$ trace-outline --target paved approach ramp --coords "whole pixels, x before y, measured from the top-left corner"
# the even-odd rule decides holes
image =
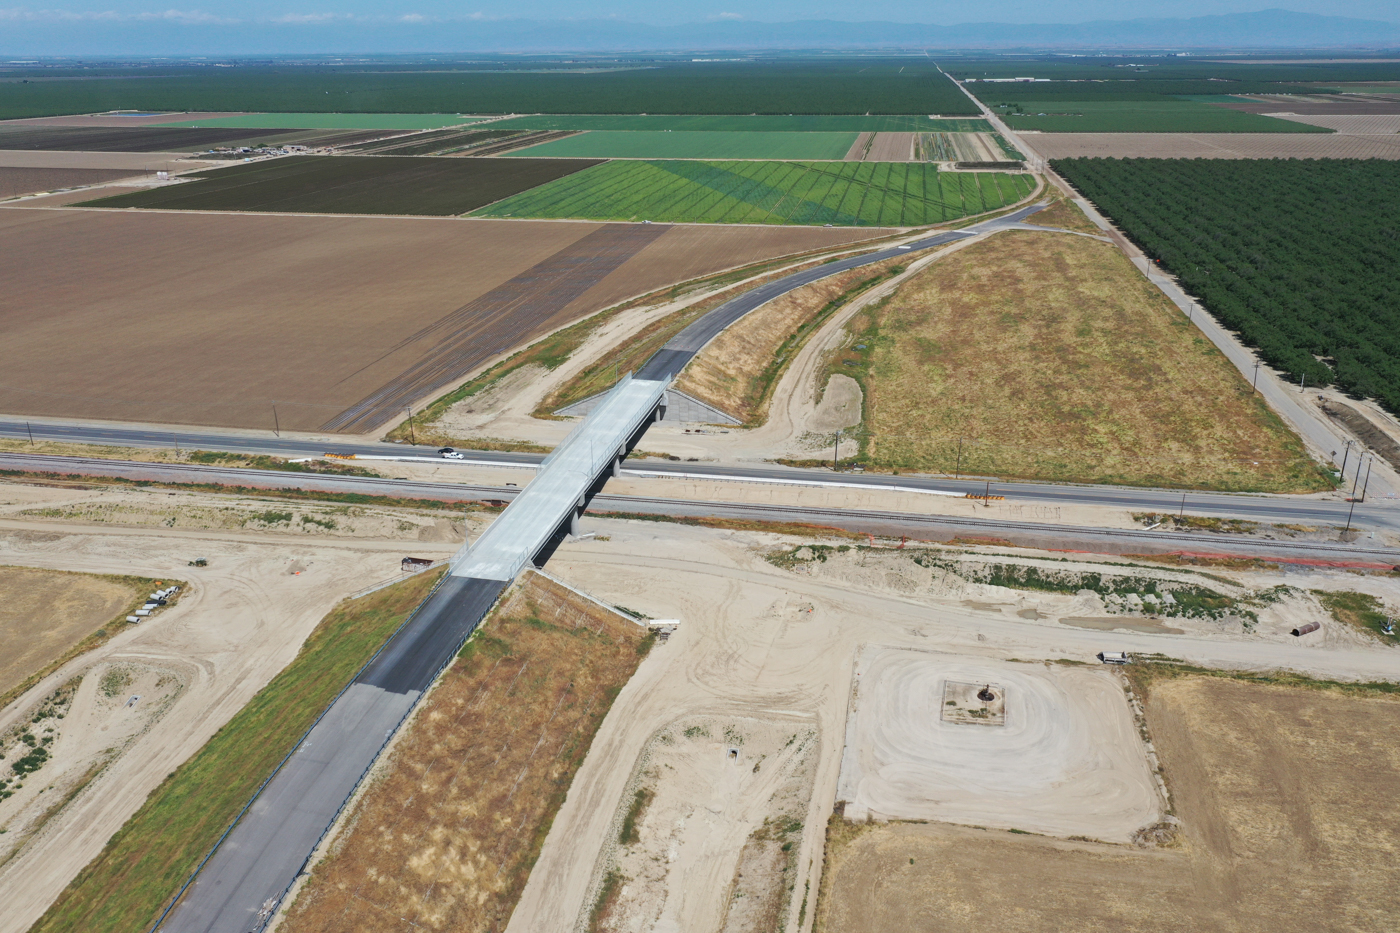
[[[757,307],[789,291],[834,274],[1016,224],[1043,205],[1036,205],[982,224],[814,267],[768,283],[714,309],[674,337],[634,375],[625,377],[597,403],[582,423],[542,462],[535,477],[475,542],[465,546],[452,560],[450,573],[320,718],[223,837],[157,926],[162,933],[254,933],[264,928],[320,842],[390,738],[514,578],[526,565],[543,563],[561,539],[576,528],[577,519],[653,421],[664,416],[667,388],[680,369],[723,329]]]

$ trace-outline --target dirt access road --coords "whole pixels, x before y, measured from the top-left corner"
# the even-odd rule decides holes
[[[130,627],[100,648],[63,666],[0,712],[0,731],[17,722],[60,685],[99,665],[161,672],[177,681],[178,697],[147,727],[116,759],[0,870],[0,932],[23,933],[163,779],[194,752],[296,655],[303,640],[336,602],[369,583],[396,576],[405,543],[388,539],[303,540],[274,533],[163,529],[147,531],[73,523],[31,522],[0,516],[0,564],[185,580],[191,585],[176,606],[150,623]],[[96,690],[84,716],[65,722],[68,732],[36,779],[83,772],[110,743],[101,728],[113,722]],[[28,508],[74,495],[70,490],[0,485],[0,501]],[[410,551],[419,556],[447,556],[457,544],[413,542]],[[156,680],[144,686],[133,680],[131,692],[150,695]],[[208,559],[207,567],[189,567],[195,556]],[[87,702],[80,687],[78,704]]]
[[[781,717],[809,724],[818,734],[819,758],[805,825],[823,826],[835,796],[853,664],[859,645],[874,644],[935,650],[981,660],[1073,658],[1088,661],[1099,650],[1159,651],[1206,665],[1295,668],[1343,678],[1400,679],[1400,654],[1379,648],[1329,650],[1229,636],[1206,637],[1097,632],[973,608],[959,599],[931,599],[872,578],[864,587],[809,578],[778,569],[762,559],[759,549],[782,540],[770,535],[585,518],[584,528],[609,538],[563,545],[550,564],[551,571],[605,600],[660,618],[680,618],[678,631],[643,663],[603,724],[555,822],[509,927],[514,931],[563,930],[585,926],[597,861],[638,756],[657,731],[687,716]],[[815,892],[821,833],[805,833],[796,861],[797,890],[810,881]],[[708,883],[725,872],[709,865],[704,875],[673,880],[692,899],[723,899],[727,892]],[[788,929],[797,930],[798,903],[789,904]],[[712,818],[727,819],[724,806]],[[1306,587],[1309,577],[1290,578]]]

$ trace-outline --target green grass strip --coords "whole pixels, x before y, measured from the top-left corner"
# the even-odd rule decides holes
[[[165,779],[33,926],[29,933],[133,933],[148,929],[278,764],[287,756],[327,706],[423,600],[440,574],[423,574],[356,600],[345,600],[324,618],[302,647],[300,654],[204,745],[202,749]]]

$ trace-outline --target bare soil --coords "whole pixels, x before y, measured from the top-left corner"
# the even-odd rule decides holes
[[[852,319],[850,340],[831,364],[861,379],[865,395],[866,457],[878,467],[1060,481],[1309,492],[1327,487],[1299,441],[1251,390],[1239,373],[1112,244],[1081,236],[1012,231],[973,245],[911,276],[887,303]]]
[[[0,409],[9,413],[165,423],[317,430],[358,405],[380,406],[380,422],[399,417],[405,391],[418,402],[520,344],[620,300],[682,279],[769,257],[870,236],[870,231],[769,228],[671,228],[578,294],[568,290],[530,291],[530,302],[493,306],[483,319],[459,320],[458,310],[515,280],[511,288],[601,226],[583,223],[43,210],[0,210],[0,277],[4,278],[12,321],[0,357],[6,375]],[[102,341],[78,338],[101,330]],[[427,367],[427,377],[401,381]],[[351,429],[368,430],[362,418]],[[44,362],[64,358],[61,368]]]
[[[780,929],[792,895],[795,862],[810,801],[818,747],[816,733],[802,721],[718,716],[699,716],[683,719],[659,731],[643,750],[614,822],[615,831],[595,879],[595,909],[581,917],[577,928],[594,932],[683,930],[695,933],[755,933]]]
[[[144,580],[12,566],[0,566],[0,642],[7,647],[0,655],[0,708],[12,698],[13,690],[66,655],[96,632],[110,625],[125,626],[124,616],[148,594]]]
[[[16,517],[14,511],[63,504],[99,494],[93,490],[0,484],[0,560],[9,565],[189,582],[178,603],[139,625],[125,626],[102,645],[69,660],[0,711],[0,734],[27,721],[62,685],[81,679],[72,714],[64,719],[50,759],[24,783],[23,793],[44,791],[24,804],[21,822],[35,833],[15,831],[21,846],[0,869],[0,932],[21,933],[30,927],[148,796],[296,656],[303,642],[334,604],[369,584],[398,577],[404,542],[379,539],[295,539],[275,531],[121,527]],[[108,671],[129,670],[120,706],[99,689]],[[414,542],[409,553],[430,558],[448,556],[458,545]],[[185,499],[190,507],[211,505],[222,496]],[[167,493],[144,491],[151,503],[173,501]],[[163,707],[168,688],[178,691],[168,708]],[[189,566],[195,558],[205,558],[205,567]],[[132,694],[144,699],[125,707]],[[86,700],[89,683],[98,693]]]
[[[114,169],[11,168],[0,166],[0,198],[7,198],[27,194],[96,184],[129,177],[134,174],[132,170]]]
[[[1152,835],[1151,850],[1046,839],[941,825],[894,824],[865,827],[834,820],[828,836],[827,866],[817,930],[828,931],[879,929],[1035,931],[1066,928],[1159,931],[1211,929],[1241,931],[1382,930],[1392,926],[1400,900],[1385,870],[1400,837],[1400,806],[1388,789],[1400,776],[1400,765],[1390,751],[1400,722],[1400,702],[1387,698],[1367,699],[1320,690],[1245,683],[1212,677],[1187,677],[1155,683],[1147,690],[1146,720],[1173,794],[1180,824]]]
[[[922,583],[868,551],[865,567],[853,559],[842,574],[821,574],[833,561],[813,562],[812,573],[784,570],[763,559],[765,554],[804,543],[770,534],[586,518],[583,529],[599,538],[564,544],[552,560],[550,569],[603,599],[680,624],[626,686],[575,777],[512,919],[513,931],[568,930],[595,904],[595,868],[606,844],[617,837],[616,822],[639,756],[658,731],[689,717],[807,717],[823,738],[806,826],[822,826],[836,797],[842,742],[825,739],[845,734],[852,664],[864,645],[945,652],[971,663],[1066,659],[1098,668],[1096,651],[1160,652],[1196,663],[1255,668],[1289,667],[1343,679],[1400,679],[1400,654],[1359,638],[1302,645],[1285,632],[1264,634],[1265,613],[1255,634],[1191,624],[1186,635],[1101,632],[1061,625],[1056,615],[1078,596],[955,585],[934,589],[926,567]],[[1042,857],[1021,860],[1029,875],[999,874],[999,849],[958,862],[961,882],[989,878],[985,899],[1041,910],[1077,897],[1089,919],[1134,903],[1111,884],[1141,876],[1148,889],[1139,900],[1173,911],[1172,898],[1189,892],[1181,873],[1138,870],[1149,862],[1132,861],[1110,878],[1110,887],[1075,888],[1076,863],[1063,867],[1064,894],[1037,901],[1036,872],[1058,871],[1061,866]],[[1302,588],[1361,587],[1394,601],[1395,579],[1322,571],[1213,570],[1212,575],[1261,592],[1284,582]],[[869,930],[930,929],[980,907],[947,894],[956,885],[939,875],[925,886],[928,897],[887,923],[876,909],[862,915],[856,929]],[[799,845],[786,930],[805,929],[816,903],[822,849],[818,833],[808,831]],[[865,874],[859,880],[860,895],[898,909],[904,876]],[[1163,852],[1044,839],[1056,852],[1084,846],[1099,860]],[[1023,553],[1051,567],[1078,567],[1103,574],[1108,568],[1088,556]],[[674,885],[669,895],[699,904],[716,894],[707,874],[699,886]],[[967,829],[967,833],[1024,843],[1041,837]],[[1021,930],[1074,928],[1074,922],[1024,923]],[[1161,568],[1165,577],[1183,574],[1182,568]],[[978,559],[991,559],[995,550],[983,548]],[[908,866],[909,853],[889,860]],[[1230,929],[1200,922],[1195,929]],[[1151,893],[1159,881],[1166,893]]]
[[[502,930],[508,922],[554,816],[614,697],[635,671],[650,644],[645,627],[577,596],[540,575],[531,575],[482,626],[421,707],[387,763],[354,806],[326,861],[317,867],[279,928],[287,933],[405,930]]]

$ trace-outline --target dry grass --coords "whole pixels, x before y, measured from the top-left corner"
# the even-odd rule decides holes
[[[1348,696],[1336,690],[1249,683],[1227,678],[1187,676],[1154,681],[1147,693],[1147,720],[1173,794],[1184,844],[1151,850],[940,825],[890,824],[856,828],[837,819],[830,830],[816,930],[828,933],[875,929],[922,931],[1002,930],[1011,933],[1067,929],[1168,933],[1204,930],[1268,933],[1288,931],[1391,929],[1400,904],[1388,867],[1400,842],[1400,803],[1390,791],[1400,774],[1393,748],[1400,721],[1400,700],[1377,696]]]
[[[498,931],[504,929],[570,783],[614,697],[635,670],[650,643],[645,629],[578,597],[538,575],[532,575],[483,625],[431,694],[399,744],[385,773],[360,799],[330,859],[318,867],[288,914],[287,933],[448,930]]]
[[[911,278],[889,300],[853,317],[851,346],[832,359],[833,369],[861,379],[866,399],[865,455],[876,468],[969,473],[1021,479],[1302,493],[1330,487],[1301,445],[1219,352],[1113,245],[1083,237],[1012,231],[967,248]]]
[[[891,260],[874,266],[851,270],[796,289],[746,315],[715,338],[682,373],[677,388],[729,414],[748,426],[765,422],[775,385],[810,337],[834,313],[855,296],[904,269],[902,260]]]
[[[156,581],[147,578],[100,575],[6,566],[0,569],[0,644],[7,646],[0,654],[0,708],[67,660],[100,645],[126,627],[125,616],[142,604],[147,593],[156,588]]]
[[[1058,189],[1050,188],[1056,196],[1049,207],[1036,213],[1027,219],[1028,223],[1050,227],[1056,227],[1101,236],[1106,234],[1092,222],[1074,202],[1060,194]]]

